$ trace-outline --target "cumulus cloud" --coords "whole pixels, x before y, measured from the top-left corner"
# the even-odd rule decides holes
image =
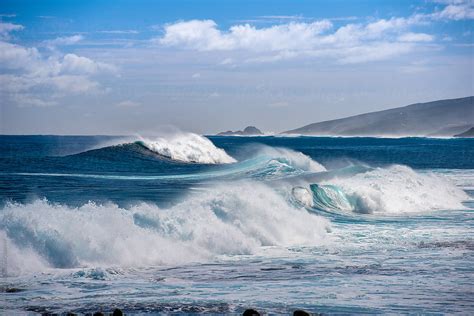
[[[24,46],[11,43],[5,40],[0,40],[0,70],[9,70],[0,76],[0,98],[8,99],[19,105],[27,105],[42,106],[53,105],[57,103],[56,98],[63,95],[85,93],[95,93],[100,91],[100,85],[93,76],[106,73],[116,73],[117,69],[112,65],[95,61],[91,59],[71,53],[64,55],[57,51],[49,55],[42,54],[37,48]],[[77,38],[61,38],[56,42],[69,43],[81,40]],[[6,39],[9,32],[22,29],[22,26],[7,26]]]
[[[19,45],[13,44],[6,42],[0,41],[0,66],[9,69],[15,69],[28,68],[36,66],[38,62],[39,58],[39,51],[35,48],[27,48]]]
[[[248,24],[238,25],[232,26],[227,32],[223,32],[218,29],[216,23],[211,20],[190,20],[192,21],[179,22],[165,26],[165,36],[157,40],[159,43],[169,46],[182,46],[201,51],[224,50],[232,50],[277,51],[291,49],[303,49],[310,46],[314,38],[318,35],[332,27],[332,23],[328,20],[324,20],[311,23],[291,23],[273,26],[259,29]]]
[[[333,24],[328,20],[322,20],[309,23],[301,22],[293,22],[260,28],[246,24],[235,25],[224,31],[218,29],[217,24],[211,20],[200,20],[182,21],[164,26],[164,36],[154,40],[162,45],[194,50],[203,52],[214,51],[244,51],[254,54],[246,61],[251,62],[272,62],[301,56],[335,58],[340,62],[347,63],[364,62],[385,59],[409,52],[416,48],[415,43],[428,42],[433,40],[432,35],[421,33],[409,33],[409,26],[422,23],[420,15],[407,18],[380,19],[366,24],[356,23],[346,24],[334,30]]]

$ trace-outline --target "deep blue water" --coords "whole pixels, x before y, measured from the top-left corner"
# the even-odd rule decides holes
[[[187,312],[239,313],[248,306],[272,313],[287,313],[296,308],[325,313],[454,313],[469,314],[474,311],[474,230],[474,139],[282,137],[208,137],[212,143],[201,137],[184,135],[140,140],[128,137],[91,136],[0,136],[0,235],[3,241],[3,286],[21,288],[19,293],[2,293],[3,312],[89,312],[120,307],[131,313]],[[203,157],[213,163],[195,163]]]

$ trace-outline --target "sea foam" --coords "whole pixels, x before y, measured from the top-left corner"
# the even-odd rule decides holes
[[[469,198],[466,193],[445,178],[431,173],[420,173],[406,166],[394,165],[384,168],[377,168],[348,177],[338,177],[322,182],[326,185],[333,185],[344,192],[352,203],[352,211],[363,213],[409,213],[424,212],[436,210],[465,209],[462,202]],[[325,187],[327,192],[331,191],[340,198],[340,193],[336,192],[329,187]]]
[[[105,266],[117,266],[121,267],[178,264],[211,260],[220,255],[237,255],[254,254],[263,246],[274,246],[311,245],[320,244],[326,237],[329,221],[293,205],[285,197],[264,184],[251,181],[237,181],[234,185],[226,184],[217,185],[207,190],[192,194],[175,206],[165,209],[145,203],[126,209],[113,204],[99,205],[89,203],[77,208],[51,203],[41,199],[29,204],[9,204],[0,211],[0,233],[7,234],[10,251],[9,264],[14,267],[9,273],[19,273],[30,270],[36,265],[38,270],[44,267],[65,268]]]

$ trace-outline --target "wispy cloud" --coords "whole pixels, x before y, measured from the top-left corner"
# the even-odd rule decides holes
[[[98,33],[109,34],[139,34],[139,31],[135,30],[101,30],[103,31],[98,31]]]
[[[234,20],[235,23],[240,23],[261,24],[279,24],[291,22],[309,22],[321,20],[313,17],[306,17],[302,15],[265,15],[263,16],[258,16],[253,18],[247,19]],[[329,17],[323,19],[333,21],[352,21],[360,19],[359,17],[355,16],[341,16],[339,17]]]
[[[139,107],[141,104],[138,102],[129,100],[125,100],[116,104],[117,107],[122,107],[126,108],[133,107]]]
[[[14,31],[18,31],[24,29],[24,28],[22,25],[10,23],[0,23],[0,39],[7,39],[10,37],[10,33]]]
[[[430,16],[435,19],[446,20],[459,20],[474,19],[474,0],[435,0],[435,2],[447,5],[442,10],[435,12]]]
[[[85,38],[81,35],[72,35],[74,36],[61,37],[51,40],[46,40],[45,43],[46,45],[51,47],[60,46],[73,45],[83,40]]]
[[[400,35],[398,38],[399,41],[404,42],[430,42],[434,40],[434,36],[424,33],[416,33],[410,32]]]

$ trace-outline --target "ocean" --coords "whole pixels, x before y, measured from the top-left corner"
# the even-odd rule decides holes
[[[155,137],[69,136],[0,136],[0,212],[1,296],[0,313],[9,314],[110,312],[115,308],[138,314],[181,313],[240,314],[249,307],[268,314],[288,314],[297,309],[326,314],[428,314],[474,314],[474,139],[290,137],[205,137],[188,133]]]

